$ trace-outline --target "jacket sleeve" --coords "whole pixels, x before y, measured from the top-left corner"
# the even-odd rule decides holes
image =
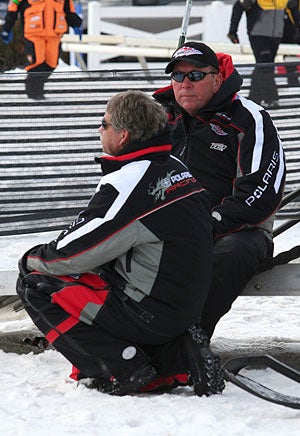
[[[82,23],[82,20],[79,15],[76,14],[74,4],[72,0],[65,0],[64,11],[66,16],[66,20],[69,26],[74,27],[80,27]]]
[[[81,212],[76,219],[61,233],[57,239],[49,243],[34,247],[27,254],[27,260],[26,265],[27,269],[31,271],[35,270],[52,275],[63,275],[78,274],[94,270],[101,265],[114,259],[120,255],[127,252],[131,246],[132,241],[127,236],[126,230],[130,221],[132,221],[130,216],[124,217],[123,213],[118,213],[123,206],[120,206],[119,192],[111,184],[104,184],[101,188],[94,196],[86,209]],[[119,242],[122,237],[122,243]],[[135,224],[134,220],[131,225]],[[118,217],[122,215],[121,219]]]
[[[9,2],[8,8],[4,20],[4,25],[3,25],[1,30],[4,31],[10,32],[12,29],[18,17],[19,9],[21,2],[18,4],[14,2]]]
[[[222,203],[213,208],[213,225],[216,236],[220,236],[251,226],[256,226],[271,231],[272,229],[262,225],[275,213],[281,202],[285,181],[285,161],[281,141],[268,113],[256,109],[248,120],[249,126],[238,134],[239,144],[239,153],[237,165],[237,173],[233,188],[233,195],[223,199]]]
[[[295,27],[296,28],[300,28],[300,16],[299,12],[298,1],[296,0],[290,0],[288,3],[288,7],[291,15],[292,17],[293,23]]]
[[[239,23],[243,14],[244,10],[239,0],[237,0],[234,4],[233,6],[231,18],[230,22],[230,26],[229,33],[235,33],[237,32]]]

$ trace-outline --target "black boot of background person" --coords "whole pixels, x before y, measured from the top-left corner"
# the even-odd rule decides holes
[[[25,80],[25,89],[28,97],[37,100],[45,100],[44,91],[44,85],[54,68],[49,67],[46,63],[44,63],[34,68],[29,71]]]
[[[28,98],[31,98],[37,100],[43,100],[45,99],[44,94],[44,82],[43,78],[40,73],[28,73],[27,77],[25,81],[25,88]]]
[[[249,41],[255,58],[256,64],[252,75],[250,92],[248,98],[263,106],[265,109],[279,107],[279,97],[275,77],[275,67],[274,62],[280,42],[280,38],[276,38],[270,37],[249,35]]]
[[[274,68],[273,64],[268,65],[262,64],[257,64],[254,69],[251,80],[251,85],[250,92],[248,98],[263,106],[266,109],[275,107],[279,106],[277,86],[276,87],[274,72]]]
[[[292,63],[287,63],[285,66],[288,85],[290,87],[298,87],[300,86],[299,81],[299,73],[297,68],[298,66],[298,64]]]

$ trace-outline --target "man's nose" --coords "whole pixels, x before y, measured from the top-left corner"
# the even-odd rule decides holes
[[[191,81],[189,80],[188,76],[184,76],[184,78],[182,82],[181,81],[182,85],[186,85],[190,86],[191,85]]]

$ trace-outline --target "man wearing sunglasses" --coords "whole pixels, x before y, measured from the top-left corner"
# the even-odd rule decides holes
[[[87,208],[53,242],[34,247],[25,254],[20,262],[20,278],[17,289],[27,311],[49,342],[75,366],[72,377],[88,386],[113,395],[123,395],[141,390],[154,390],[164,384],[169,388],[182,384],[193,385],[196,396],[220,393],[224,387],[219,357],[210,351],[208,338],[197,323],[209,288],[211,272],[212,233],[207,195],[199,183],[179,160],[170,155],[172,138],[164,109],[148,95],[138,91],[129,91],[115,95],[110,99],[99,130],[105,155],[96,160],[102,165],[103,176]]]
[[[285,164],[281,141],[269,115],[262,107],[238,94],[242,83],[242,78],[234,67],[230,56],[223,53],[216,53],[202,42],[187,42],[176,50],[166,68],[166,73],[171,73],[171,85],[154,92],[154,96],[166,109],[174,140],[172,153],[185,162],[191,171],[210,194],[212,220],[215,238],[213,256],[213,276],[209,294],[202,313],[201,325],[210,338],[220,318],[229,311],[234,300],[240,295],[248,281],[258,271],[262,261],[273,254],[272,230],[274,215],[281,201],[285,179]]]

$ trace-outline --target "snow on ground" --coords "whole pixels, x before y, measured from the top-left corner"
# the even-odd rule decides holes
[[[62,436],[66,435],[91,436],[282,436],[300,434],[300,411],[263,401],[228,382],[222,395],[201,398],[194,396],[191,388],[178,388],[171,393],[158,395],[143,394],[121,397],[114,397],[84,388],[69,379],[70,365],[63,356],[51,349],[39,354],[22,354],[6,353],[0,350],[0,364],[1,368],[0,385],[1,398],[0,407],[1,436]],[[289,351],[295,358],[299,370],[300,342],[300,297],[239,297],[231,310],[219,323],[212,341],[212,347],[221,354],[266,353],[279,355]],[[29,235],[0,237],[0,251],[1,269],[16,269],[18,260],[26,250],[39,243],[48,242],[56,236],[57,232]],[[299,385],[268,369],[253,369],[246,372],[248,376],[271,388],[289,395],[300,396]],[[300,244],[300,223],[275,239],[275,254]],[[0,332],[12,332],[33,327],[30,319],[19,319],[0,322]]]
[[[84,388],[69,379],[70,365],[63,356],[51,349],[39,354],[22,354],[6,353],[0,350],[1,375],[0,380],[1,401],[0,406],[1,435],[8,436],[42,435],[47,436],[81,435],[96,436],[194,436],[206,435],[219,436],[282,436],[299,434],[300,411],[263,401],[228,382],[222,395],[202,398],[194,396],[191,388],[178,388],[171,393],[158,395],[143,394],[121,397],[114,397]],[[299,361],[300,351],[300,297],[241,297],[235,303],[231,311],[220,321],[212,341],[212,346],[222,353],[227,350],[253,353],[258,352],[271,354],[279,348],[291,351]],[[33,245],[53,239],[58,232],[42,234],[0,237],[0,256],[2,268],[16,268],[19,257]],[[247,371],[247,375],[276,390],[294,396],[300,396],[299,385],[269,369],[252,369]],[[300,224],[275,239],[275,253],[291,248],[300,242]],[[28,329],[32,324],[30,319],[0,322],[0,332]]]

